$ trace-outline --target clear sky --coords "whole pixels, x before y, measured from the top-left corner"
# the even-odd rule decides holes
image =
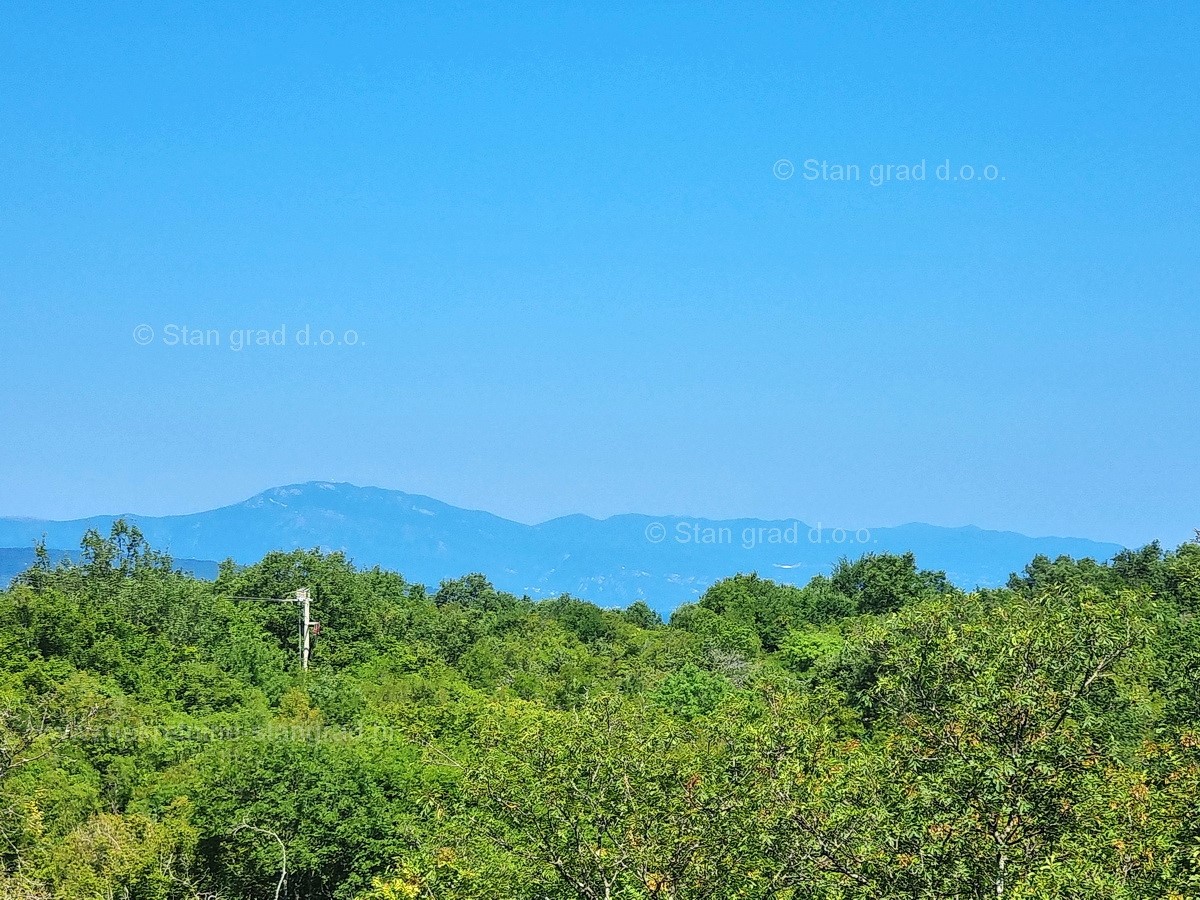
[[[521,4],[523,12],[441,2],[428,4],[282,4],[268,14],[239,4],[8,4],[0,46],[0,513],[62,517],[104,512],[182,513],[235,501],[272,485],[319,478],[394,487],[530,522],[569,512],[791,517],[851,528],[921,521],[1120,540],[1181,542],[1200,526],[1200,302],[1200,5],[1111,3],[901,4]],[[284,346],[236,346],[241,330],[283,328]],[[924,159],[925,179],[898,179]],[[860,179],[833,180],[853,164]]]

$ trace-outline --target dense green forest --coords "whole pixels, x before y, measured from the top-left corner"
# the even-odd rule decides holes
[[[567,596],[536,602],[497,591],[479,574],[443,583],[435,593],[380,569],[358,570],[341,554],[277,553],[248,568],[226,563],[214,583],[183,575],[120,522],[108,536],[88,534],[78,563],[54,565],[44,556],[0,595],[0,896],[6,899],[327,898],[612,898],[1178,898],[1200,896],[1200,543],[1124,552],[1110,562],[1036,559],[1002,589],[963,593],[907,556],[869,555],[798,588],[743,574],[720,582],[665,623],[644,603],[609,611]],[[320,625],[307,673],[297,666],[297,607],[254,599],[284,597],[310,587]]]

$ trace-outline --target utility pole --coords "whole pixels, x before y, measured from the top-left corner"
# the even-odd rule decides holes
[[[310,592],[308,588],[301,588],[296,591],[296,599],[300,606],[300,620],[301,636],[300,653],[302,670],[308,670],[311,650],[311,639]]]
[[[308,671],[311,652],[311,638],[314,625],[319,628],[319,623],[314,623],[311,618],[311,593],[308,587],[297,589],[291,597],[278,598],[268,597],[228,596],[230,600],[261,602],[296,603],[299,615],[298,652],[302,671]]]

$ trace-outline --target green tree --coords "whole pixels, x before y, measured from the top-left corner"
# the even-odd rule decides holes
[[[833,588],[848,598],[859,612],[876,614],[893,611],[925,597],[950,593],[952,589],[944,573],[918,569],[913,553],[900,555],[867,553],[856,561],[840,560],[829,579]]]

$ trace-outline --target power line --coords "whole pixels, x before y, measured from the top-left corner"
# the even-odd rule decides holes
[[[288,598],[253,597],[230,595],[217,595],[225,599],[247,601],[274,602],[291,603],[298,602],[298,598],[294,597]]]

